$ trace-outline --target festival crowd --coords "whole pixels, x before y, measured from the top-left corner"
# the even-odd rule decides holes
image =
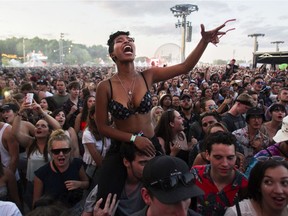
[[[120,32],[115,38],[115,51],[108,49],[113,61],[117,64],[118,71],[113,67],[65,67],[1,68],[0,87],[0,150],[1,156],[0,177],[0,210],[8,215],[44,215],[135,215],[263,215],[288,215],[288,80],[287,69],[281,71],[264,65],[255,69],[239,66],[234,58],[226,65],[197,65],[186,74],[173,76],[163,81],[166,76],[154,77],[145,71],[149,70],[158,71],[165,70],[173,75],[173,65],[171,70],[165,67],[136,68],[135,75],[129,81],[119,71],[123,70],[120,60],[124,57],[117,52],[118,43],[133,44],[133,39],[126,33]],[[131,135],[130,128],[138,127],[128,119],[134,118],[142,125],[144,115],[151,130],[144,127]],[[124,45],[124,53],[133,53],[133,45]],[[119,91],[124,91],[125,99],[118,95]],[[153,85],[148,84],[156,80]],[[139,106],[135,106],[137,99]]]

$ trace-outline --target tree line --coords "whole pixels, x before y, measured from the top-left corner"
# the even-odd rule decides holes
[[[38,53],[39,51],[43,53],[43,55],[48,57],[46,63],[51,64],[60,63],[61,58],[60,57],[61,52],[59,47],[63,47],[62,63],[69,65],[89,63],[97,65],[101,63],[102,61],[106,62],[111,61],[108,55],[107,48],[101,45],[94,45],[89,47],[85,45],[81,44],[75,44],[68,40],[62,40],[62,46],[59,45],[59,41],[55,39],[51,40],[38,38],[37,36],[31,39],[11,37],[4,40],[0,40],[0,56],[2,56],[2,62],[5,62],[5,58],[15,58],[23,63],[24,60],[27,60],[27,54],[33,52]]]

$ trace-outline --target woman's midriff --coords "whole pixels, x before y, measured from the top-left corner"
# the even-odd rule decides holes
[[[114,120],[116,128],[122,131],[128,132],[131,133],[136,133],[143,132],[144,136],[148,137],[146,138],[151,138],[154,136],[154,132],[153,127],[151,121],[151,117],[150,112],[146,114],[137,114],[132,116],[125,120],[118,120],[116,119]]]

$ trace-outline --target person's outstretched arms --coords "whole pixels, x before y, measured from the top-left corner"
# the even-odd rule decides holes
[[[202,23],[201,26],[201,33],[202,37],[201,39],[195,48],[187,57],[182,63],[175,65],[167,67],[154,67],[146,71],[149,75],[148,76],[148,80],[151,76],[152,78],[151,82],[152,81],[153,83],[158,82],[163,80],[167,80],[171,78],[182,74],[186,74],[190,72],[198,62],[204,52],[206,48],[209,43],[213,43],[215,45],[219,42],[221,37],[227,33],[227,32],[236,29],[234,28],[229,29],[226,31],[219,31],[226,26],[227,22],[235,21],[235,19],[230,19],[232,20],[227,20],[225,23],[214,29],[207,31],[205,31],[205,27]],[[147,71],[152,71],[150,72]]]

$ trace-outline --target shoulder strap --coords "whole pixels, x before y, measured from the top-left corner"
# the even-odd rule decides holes
[[[241,212],[239,204],[239,199],[237,198],[236,202],[236,206],[237,216],[241,216]]]
[[[110,85],[111,99],[113,98],[113,94],[112,87],[111,79],[108,79],[109,85]]]
[[[272,154],[268,149],[269,148],[265,148],[265,149],[268,153],[271,158]]]
[[[149,91],[149,88],[146,80],[144,74],[143,76],[143,72],[139,73],[141,74],[143,78],[146,85],[147,90]]]
[[[4,123],[0,131],[1,135],[2,135],[2,134],[9,125],[8,123]]]

